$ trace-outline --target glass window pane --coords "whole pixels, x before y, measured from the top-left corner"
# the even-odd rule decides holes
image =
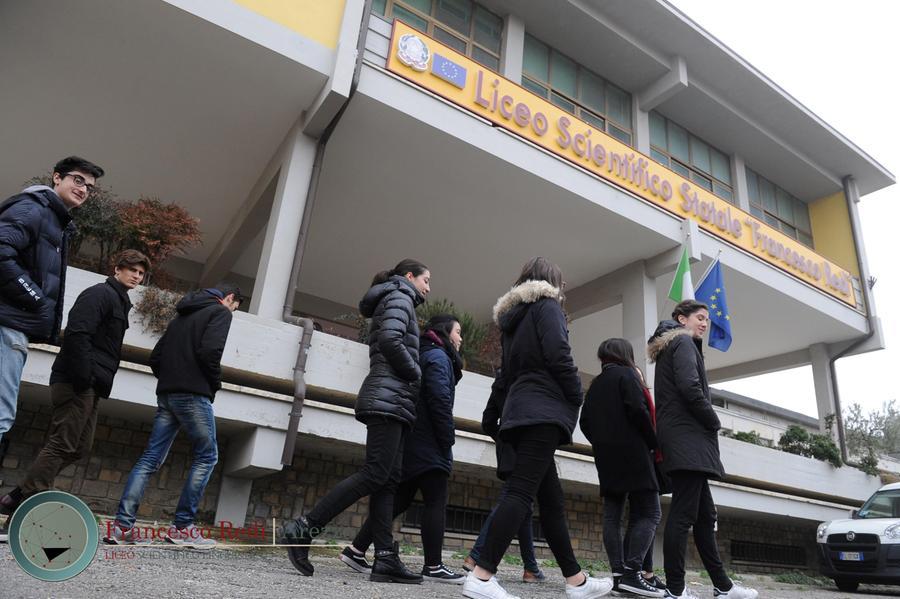
[[[781,227],[782,230],[785,234],[794,239],[797,239],[797,229],[792,226],[782,222]]]
[[[386,0],[373,0],[372,9],[374,13],[384,16],[386,8]]]
[[[690,144],[692,163],[694,167],[708,174],[711,174],[711,169],[709,153],[709,146],[704,142],[695,137],[691,136],[690,139]]]
[[[750,213],[754,216],[761,219],[763,218],[763,212],[761,208],[755,205],[751,205],[750,208]]]
[[[652,159],[666,166],[670,165],[669,164],[669,158],[667,155],[660,152],[652,148],[651,147],[650,154]]]
[[[579,100],[583,105],[596,111],[605,114],[606,110],[604,98],[604,83],[601,78],[586,70],[581,70],[581,94]]]
[[[426,32],[427,28],[427,21],[403,7],[396,4],[393,7],[393,15],[395,18],[404,22],[416,29],[422,32]]]
[[[729,158],[723,153],[713,148],[710,148],[711,160],[711,173],[713,177],[729,185],[732,184]]]
[[[691,170],[690,173],[690,179],[700,186],[709,191],[712,191],[712,183],[710,179],[704,176],[698,172]]]
[[[503,22],[501,18],[476,5],[475,16],[474,38],[476,42],[498,54],[500,53],[503,27]]]
[[[794,223],[801,231],[811,232],[811,225],[809,215],[808,204],[794,198]]]
[[[805,245],[811,248],[814,248],[813,239],[810,235],[802,231],[798,232],[798,240]]]
[[[617,139],[630,146],[631,144],[631,134],[615,126],[610,124],[608,128],[608,133],[613,137]]]
[[[780,188],[776,188],[777,214],[781,220],[789,223],[793,223],[793,198],[784,190]]]
[[[549,48],[531,36],[526,34],[525,39],[523,62],[523,72],[533,76],[539,80],[545,82],[549,82]]]
[[[495,72],[499,72],[499,58],[476,46],[473,46],[472,54],[472,58]]]
[[[581,110],[579,116],[583,120],[591,124],[601,131],[605,131],[606,127],[606,123],[604,119],[589,112],[585,110]]]
[[[577,66],[575,62],[562,55],[555,51],[551,51],[551,64],[550,81],[551,87],[563,94],[571,98],[577,98]]]
[[[753,204],[761,205],[761,200],[759,196],[757,177],[755,173],[749,169],[745,169],[749,200]]]
[[[758,177],[759,193],[762,206],[768,212],[772,214],[777,214],[777,209],[774,185],[763,177]]]
[[[412,8],[417,10],[426,15],[431,15],[432,0],[402,0],[402,3]],[[396,11],[397,4],[395,0],[395,15]]]
[[[733,203],[733,194],[732,190],[714,181],[713,184],[713,193],[719,197],[726,200],[731,203]]]
[[[523,77],[522,82],[522,86],[531,91],[544,98],[548,98],[548,89],[545,87],[538,84],[527,78]]]
[[[668,149],[671,156],[685,163],[689,163],[690,161],[688,138],[688,134],[684,129],[670,121],[667,122],[668,137]]]
[[[551,92],[550,102],[555,105],[569,112],[574,115],[575,113],[575,104],[571,102],[559,95],[555,93]]]
[[[668,150],[666,139],[666,119],[654,111],[649,113],[650,129],[650,144],[664,150]]]
[[[466,36],[470,35],[470,28],[472,13],[472,3],[468,0],[437,0],[434,16],[438,21],[447,25],[462,34]]]
[[[675,160],[671,160],[671,169],[682,176],[686,178],[690,178],[690,171],[687,167],[680,163]]]
[[[631,112],[631,98],[629,94],[618,88],[612,85],[606,85],[607,105],[607,109],[606,116],[629,129],[632,127]]]
[[[766,213],[764,217],[766,223],[772,226],[777,229],[780,229],[780,221],[775,217],[767,213]]]
[[[438,27],[434,27],[434,37],[441,42],[463,54],[466,54],[467,42],[446,31]]]

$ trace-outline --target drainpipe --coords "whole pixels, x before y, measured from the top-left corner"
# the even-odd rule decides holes
[[[296,438],[306,393],[306,384],[305,380],[306,364],[315,323],[310,319],[293,316],[293,305],[299,282],[299,277],[314,201],[316,197],[327,143],[355,93],[359,82],[368,30],[368,22],[371,11],[372,0],[365,0],[356,51],[356,60],[348,96],[332,120],[324,130],[318,141],[301,224],[282,314],[282,321],[302,327],[300,346],[294,370],[294,397],[281,461],[282,465],[292,465]]]
[[[860,465],[850,460],[845,434],[835,365],[836,361],[868,341],[874,336],[877,329],[876,316],[874,312],[874,304],[869,283],[869,273],[861,242],[861,227],[857,205],[860,199],[857,185],[853,177],[849,175],[842,180],[856,253],[866,311],[868,330],[866,334],[829,359],[829,371],[832,383],[835,405],[835,416],[839,442],[842,458],[845,464],[855,467]]]

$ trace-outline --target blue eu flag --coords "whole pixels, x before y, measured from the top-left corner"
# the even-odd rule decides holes
[[[461,89],[465,88],[467,72],[464,67],[435,52],[433,56],[431,72],[435,75],[444,80]]]
[[[717,349],[724,352],[728,350],[732,342],[730,317],[728,309],[721,265],[717,258],[703,279],[697,286],[695,290],[695,300],[705,303],[709,306],[710,322],[710,330],[708,343],[709,347]]]

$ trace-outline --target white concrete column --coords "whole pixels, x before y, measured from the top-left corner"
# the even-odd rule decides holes
[[[501,49],[501,74],[515,83],[520,83],[522,74],[524,50],[525,26],[521,18],[513,14],[508,14],[504,21],[504,31]]]
[[[652,386],[654,365],[649,362],[646,352],[647,340],[657,325],[657,298],[655,280],[649,276],[643,262],[639,262],[632,265],[628,276],[624,279],[622,288],[623,326],[623,337],[631,343],[634,349],[636,363],[644,373],[647,385]]]
[[[746,174],[746,169],[743,157],[737,154],[733,154],[730,158],[732,183],[733,190],[736,206],[749,213],[750,207]]]
[[[252,479],[247,479],[224,475],[221,480],[214,522],[218,525],[223,522],[230,522],[235,528],[244,526],[252,487]]]
[[[262,317],[274,319],[281,318],[295,250],[300,231],[316,150],[316,140],[303,134],[297,128],[287,144],[279,173],[272,209],[269,216],[264,243],[258,267],[249,311]]]
[[[821,343],[810,346],[809,351],[818,411],[820,431],[825,432],[825,418],[836,413],[834,383],[829,365],[830,353],[826,344]],[[836,424],[831,431],[837,441]]]
[[[650,152],[650,135],[649,112],[642,109],[637,95],[632,95],[632,110],[634,117],[634,148],[639,151],[649,156]]]

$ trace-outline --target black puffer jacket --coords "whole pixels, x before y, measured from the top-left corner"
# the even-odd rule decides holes
[[[500,298],[494,308],[494,319],[500,328],[503,356],[502,387],[506,389],[506,398],[500,420],[500,434],[515,428],[539,424],[557,424],[561,432],[561,445],[570,443],[583,399],[580,378],[572,357],[568,339],[567,322],[558,299],[560,290],[543,281],[525,281]]]
[[[23,192],[8,199],[0,207],[0,304],[0,324],[25,333],[32,342],[57,342],[62,318],[68,239],[74,229],[70,215],[64,203],[50,187],[40,185],[26,188]]]
[[[701,472],[717,478],[724,477],[724,469],[720,459],[718,440],[719,420],[711,402],[702,349],[702,340],[693,338],[691,332],[674,321],[669,320],[661,322],[648,342],[648,355],[651,361],[656,361],[655,380],[655,392],[657,416],[657,438],[663,455],[662,470],[667,473],[681,470]]]
[[[360,302],[359,309],[363,317],[372,318],[369,333],[370,370],[359,391],[355,411],[357,420],[366,423],[372,416],[383,416],[399,420],[408,426],[412,426],[416,418],[416,399],[418,395],[421,373],[419,362],[419,329],[414,308],[423,302],[424,298],[406,278],[401,276],[392,276],[388,281],[371,287]]]
[[[652,451],[657,443],[649,409],[638,375],[632,367],[615,364],[604,364],[602,371],[592,382],[587,392],[579,426],[592,446],[602,494],[622,494],[634,491],[659,490]]]
[[[119,366],[123,338],[128,327],[128,317],[132,306],[125,286],[114,278],[109,276],[106,282],[94,285],[86,289],[79,295],[70,311],[61,350],[53,363],[50,383],[64,382],[71,384],[76,392],[81,392],[92,386],[98,397],[105,398],[109,397],[115,375]]]
[[[154,374],[158,379],[156,394],[171,393],[187,393],[205,396],[212,401],[221,386],[221,360],[233,317],[232,312],[221,303],[218,290],[200,290],[189,293],[180,300],[176,307],[178,315],[169,324],[162,338],[158,341],[151,354],[150,365]]]

